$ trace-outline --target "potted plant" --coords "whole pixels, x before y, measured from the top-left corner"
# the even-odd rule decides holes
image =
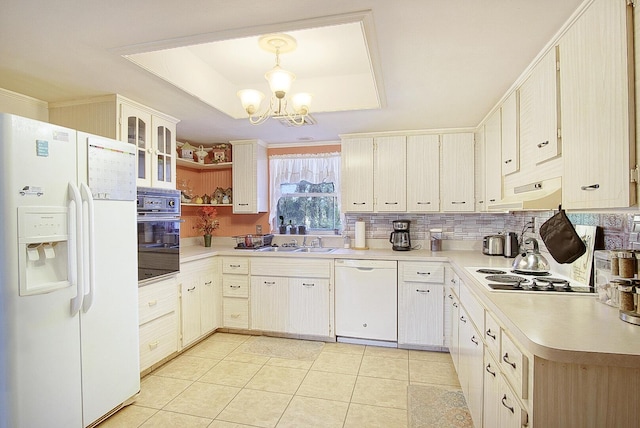
[[[202,233],[204,237],[204,247],[211,247],[211,233],[219,228],[219,220],[215,217],[217,217],[217,211],[215,207],[207,206],[198,209],[198,219],[194,227]]]

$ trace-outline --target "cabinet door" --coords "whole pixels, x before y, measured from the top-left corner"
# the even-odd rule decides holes
[[[440,209],[440,148],[439,135],[420,135],[407,137],[406,146],[406,167],[407,211],[412,212],[438,212]]]
[[[527,153],[534,153],[534,159],[530,159],[529,162],[540,163],[553,158],[561,154],[560,140],[558,136],[558,122],[557,118],[559,98],[557,88],[557,80],[558,74],[556,58],[556,49],[552,48],[535,67],[528,79],[524,82],[519,90],[519,127],[520,143],[524,152],[526,147],[533,148]]]
[[[475,188],[474,192],[475,196],[475,211],[479,212],[483,212],[487,211],[486,194],[486,183],[485,160],[484,126],[479,131],[474,134],[475,141],[474,166],[474,182]]]
[[[329,294],[329,281],[326,279],[310,278],[289,278],[289,323],[287,331],[291,333],[310,335],[329,336],[329,317],[330,313]]]
[[[451,333],[449,348],[450,353],[455,367],[458,372],[460,371],[460,365],[459,332],[460,303],[457,297],[453,292],[448,297],[450,301],[451,307],[450,311]]]
[[[468,407],[476,426],[482,426],[483,388],[483,344],[481,340],[481,336],[477,331],[468,313],[463,308],[460,310],[459,339],[459,347],[460,353],[459,368],[458,372],[461,386],[466,398]]]
[[[443,134],[442,140],[442,210],[453,212],[471,212],[475,210],[474,197],[474,150],[473,133],[458,133],[454,134]]]
[[[518,94],[515,90],[505,101],[501,108],[501,123],[502,145],[502,175],[507,175],[519,171],[519,149],[518,126]]]
[[[494,426],[501,428],[520,428],[527,425],[528,419],[527,412],[520,404],[511,390],[505,377],[503,376],[499,376],[499,391],[498,395],[495,399],[499,400],[498,413],[498,424]]]
[[[176,138],[175,133],[176,128],[175,124],[159,117],[153,116],[152,121],[153,128],[152,137],[153,149],[150,178],[153,186],[163,188],[175,188],[176,182],[175,171],[176,173]]]
[[[232,177],[233,185],[233,213],[240,214],[266,212],[267,208],[267,191],[268,187],[267,164],[266,148],[263,143],[257,140],[250,141],[232,141],[233,161]]]
[[[201,293],[198,275],[185,275],[181,281],[181,303],[182,335],[182,347],[186,346],[201,336],[201,318],[200,305]]]
[[[486,203],[487,207],[500,202],[502,198],[502,175],[501,170],[502,166],[502,156],[501,119],[500,110],[496,110],[489,118],[485,124],[484,128],[485,134],[485,183],[486,187],[485,191]]]
[[[251,278],[251,329],[278,332],[286,332],[288,321],[288,309],[289,305],[288,292],[288,282],[287,278],[277,277],[264,277],[259,276]]]
[[[444,330],[443,323],[443,299],[444,289],[442,284],[434,284],[418,282],[402,282],[399,287],[398,312],[398,343],[427,346],[442,346]]]
[[[405,167],[406,163],[406,138],[403,136],[390,136],[388,137],[376,137],[374,141],[375,153],[374,173],[373,177],[374,185],[374,210],[377,212],[402,212],[406,211],[406,192],[407,172]]]
[[[499,365],[495,362],[494,358],[490,355],[489,350],[485,348],[484,353],[484,369],[483,374],[484,378],[483,395],[483,424],[480,426],[487,427],[499,427],[500,398],[499,394],[500,390],[500,376]]]
[[[154,154],[154,150],[151,135],[151,114],[142,110],[129,105],[125,103],[120,103],[120,119],[121,125],[120,140],[126,142],[136,145],[137,149],[137,185],[144,186],[150,187],[152,184],[152,165]]]
[[[632,60],[628,58],[629,29],[626,24],[630,9],[624,1],[595,0],[561,39],[559,47],[560,63],[560,81],[564,172],[563,179],[563,208],[574,209],[628,207],[635,203],[635,185],[630,184],[629,171],[635,160],[629,155],[634,152],[629,113],[633,102],[628,67]]]
[[[220,326],[221,302],[222,297],[221,292],[221,287],[216,277],[216,273],[214,269],[210,269],[200,273],[201,295],[200,307],[201,317],[201,334],[204,335],[214,330]]]
[[[341,178],[342,210],[345,212],[373,212],[374,208],[374,193],[373,178],[374,174],[373,169],[374,161],[373,138],[350,138],[342,140],[341,149]]]

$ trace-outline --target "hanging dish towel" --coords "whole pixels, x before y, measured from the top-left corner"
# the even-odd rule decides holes
[[[558,263],[565,264],[572,263],[580,257],[586,252],[586,246],[567,217],[564,210],[559,205],[559,212],[552,217],[543,224],[540,229],[540,234],[549,252]]]

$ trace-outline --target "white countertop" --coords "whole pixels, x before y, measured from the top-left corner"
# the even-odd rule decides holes
[[[215,246],[208,248],[200,246],[181,247],[181,261],[186,262],[216,255],[248,256],[252,257],[341,258],[444,261],[450,263],[457,273],[487,308],[495,314],[519,343],[535,356],[554,361],[632,367],[640,367],[640,327],[621,321],[618,317],[618,309],[596,302],[595,295],[550,295],[502,292],[488,290],[467,273],[464,267],[473,266],[509,268],[512,260],[497,256],[486,256],[477,251],[439,251],[417,250],[402,252],[385,249],[355,250],[351,249],[339,249],[327,254],[310,253],[260,252],[232,249],[227,246]]]

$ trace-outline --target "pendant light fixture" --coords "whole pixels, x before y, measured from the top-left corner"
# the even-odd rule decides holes
[[[292,83],[295,79],[295,74],[282,68],[280,64],[280,54],[290,52],[296,49],[297,45],[295,38],[285,34],[272,34],[259,37],[259,45],[262,49],[275,54],[276,58],[275,66],[265,74],[265,78],[268,82],[272,93],[269,103],[269,107],[259,114],[260,105],[265,96],[262,92],[252,89],[239,90],[237,94],[241,101],[243,108],[249,116],[249,120],[252,125],[258,125],[265,122],[270,116],[294,126],[302,126],[309,114],[309,108],[312,98],[311,94],[305,93],[296,93],[288,99],[287,96],[290,90]]]

